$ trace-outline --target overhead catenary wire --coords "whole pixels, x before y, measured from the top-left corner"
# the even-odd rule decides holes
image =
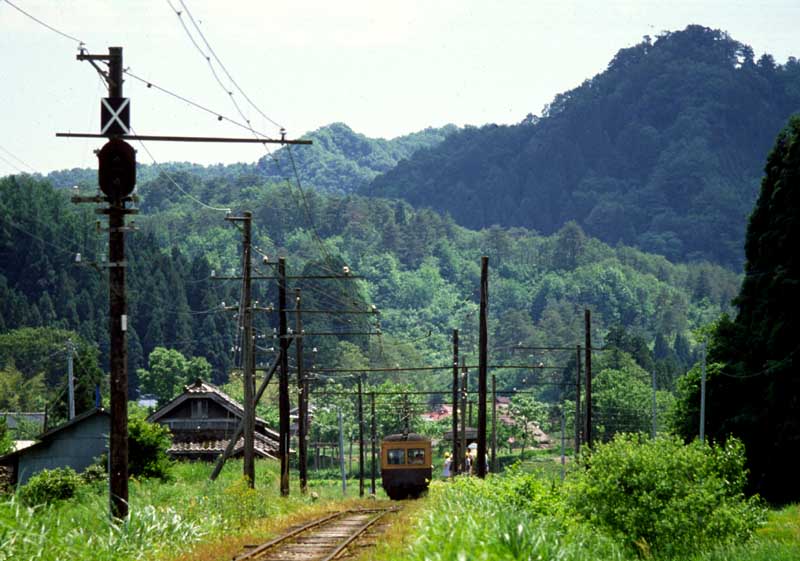
[[[187,190],[183,189],[170,173],[163,169],[160,170],[175,187],[189,199],[205,208],[215,211],[230,213],[232,209],[228,208],[216,207],[205,203],[192,195]],[[137,140],[143,149],[153,161],[154,165],[158,165],[158,162],[142,140]],[[131,131],[135,133],[133,127],[131,127]]]
[[[60,30],[24,10],[9,0],[4,0],[6,4],[7,4],[33,21],[53,32],[61,36],[74,42],[78,43],[79,49],[85,45],[83,41],[76,37]]]
[[[256,112],[257,112],[265,119],[280,129],[284,128],[281,124],[277,122],[264,113],[249,97],[243,89],[239,85],[227,69],[210,44],[192,15],[190,10],[183,0],[180,0],[181,6],[183,7],[193,26],[197,31],[200,37],[208,49],[208,51],[234,86]]]
[[[0,151],[2,151],[14,160],[21,164],[25,167],[32,171],[33,173],[37,173],[37,170],[32,166],[17,156],[5,147],[0,144]],[[0,155],[0,159],[2,159],[7,163],[22,173],[26,173],[18,167],[1,156]]]
[[[330,267],[333,267],[333,259],[322,240],[312,216],[307,198],[302,186],[290,146],[285,146],[290,158],[298,190],[301,196],[303,209],[293,196],[298,209],[305,212],[307,222],[313,231],[314,237]],[[247,127],[255,137],[259,134],[251,127],[251,122],[234,99],[231,91],[222,83],[211,62],[211,58],[198,44],[183,21],[181,12],[175,8],[171,1],[166,0],[170,7],[177,15],[185,32],[198,52],[207,62],[216,82],[229,96],[240,117],[247,123]],[[181,4],[194,27],[211,54],[234,85],[248,101],[254,109],[271,122],[278,124],[268,117],[264,113],[244,92],[238,85],[227,70],[200,29],[187,6],[181,0]],[[284,174],[280,162],[265,144],[264,148],[267,154],[275,163],[278,168],[279,175],[284,176],[291,193],[292,189],[291,181]],[[283,126],[280,130],[283,134]]]

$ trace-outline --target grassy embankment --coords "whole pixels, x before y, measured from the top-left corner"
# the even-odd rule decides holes
[[[174,481],[164,482],[156,480],[132,481],[130,486],[131,516],[126,524],[112,523],[108,516],[108,495],[102,483],[83,486],[74,498],[32,508],[24,506],[13,496],[0,496],[0,561],[25,560],[58,561],[62,560],[107,561],[186,559],[205,561],[228,559],[242,551],[242,545],[263,542],[285,525],[331,509],[333,504],[346,500],[357,504],[358,484],[348,483],[348,497],[343,499],[340,481],[310,480],[310,490],[315,496],[302,497],[297,490],[296,478],[292,482],[292,495],[281,500],[278,489],[278,467],[275,462],[257,462],[256,490],[249,490],[241,477],[241,462],[232,461],[228,464],[217,482],[208,482],[211,465],[199,463],[181,463],[170,468]]]
[[[713,497],[704,493],[709,486],[687,487],[660,474],[658,478],[669,483],[658,490],[662,495],[674,492],[673,499],[652,507],[654,525],[675,523],[670,532],[676,536],[673,543],[669,533],[659,535],[655,525],[644,526],[642,531],[650,536],[650,541],[638,535],[617,531],[603,523],[603,516],[619,517],[620,527],[632,527],[636,516],[647,515],[648,502],[659,500],[655,494],[641,493],[640,512],[626,504],[603,511],[608,504],[585,505],[573,494],[586,491],[586,482],[576,483],[577,469],[568,473],[566,482],[562,483],[556,469],[540,462],[527,462],[522,468],[484,480],[462,477],[453,482],[437,481],[433,483],[427,500],[413,505],[405,511],[369,558],[376,561],[463,561],[484,559],[498,561],[539,559],[565,561],[635,561],[642,558],[663,561],[787,561],[800,559],[800,506],[796,505],[777,510],[768,510],[735,494]],[[621,480],[631,482],[630,495],[637,495],[636,479],[641,475],[629,470]],[[737,519],[749,518],[751,522],[738,526]],[[617,475],[607,472],[606,479],[614,479]],[[697,498],[698,510],[691,504]],[[687,539],[679,540],[682,531]]]

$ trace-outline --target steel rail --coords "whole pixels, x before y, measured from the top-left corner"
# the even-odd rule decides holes
[[[350,537],[346,538],[334,551],[327,556],[321,559],[320,561],[331,561],[340,555],[347,547],[350,544],[363,534],[367,529],[388,513],[398,510],[394,507],[378,511],[378,514],[353,532]],[[360,512],[370,512],[368,510]]]
[[[323,524],[337,517],[340,517],[350,511],[340,511],[308,523],[287,533],[261,545],[254,549],[235,557],[232,561],[242,561],[254,558],[269,549],[297,535],[310,529]]]
[[[316,527],[321,526],[335,519],[351,514],[361,514],[373,512],[379,513],[357,529],[330,553],[319,561],[331,561],[343,552],[346,547],[365,532],[371,526],[387,513],[398,511],[397,506],[384,509],[350,509],[333,513],[305,524],[234,558],[233,561],[244,561],[257,558],[269,550]]]

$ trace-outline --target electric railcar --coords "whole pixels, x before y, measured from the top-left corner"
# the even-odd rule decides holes
[[[432,475],[432,463],[431,440],[424,436],[413,433],[407,434],[395,434],[386,436],[381,443],[381,474],[383,487],[389,497],[394,500],[419,497],[428,488]]]

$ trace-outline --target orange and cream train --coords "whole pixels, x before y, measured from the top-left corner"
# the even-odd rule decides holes
[[[414,433],[389,435],[384,438],[381,444],[381,474],[383,487],[389,497],[395,500],[418,497],[427,490],[432,476],[432,463],[431,440],[424,436]]]

